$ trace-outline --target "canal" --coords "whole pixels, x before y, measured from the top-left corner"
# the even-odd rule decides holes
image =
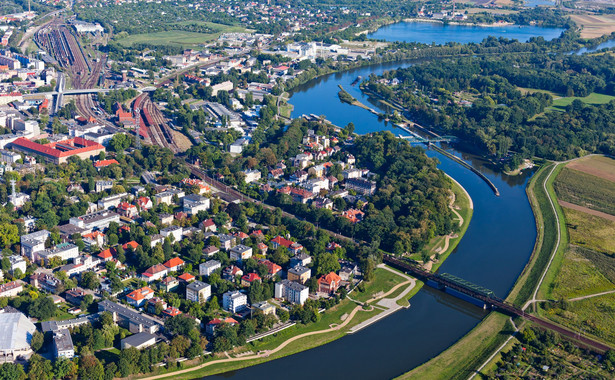
[[[311,379],[318,375],[333,377],[364,379],[383,379],[398,376],[418,366],[442,352],[478,324],[488,314],[484,310],[425,286],[410,302],[412,307],[400,311],[356,333],[319,347],[255,366],[214,376],[218,378],[278,378]],[[504,299],[529,259],[536,237],[535,220],[525,192],[525,187],[532,173],[527,171],[518,176],[511,177],[492,170],[478,157],[444,146],[442,147],[476,167],[488,177],[500,191],[501,196],[497,197],[484,181],[469,170],[433,150],[426,150],[427,155],[440,161],[439,167],[455,179],[468,191],[474,202],[474,214],[464,238],[440,268],[440,272],[447,272],[490,289]],[[289,102],[294,105],[293,118],[305,114],[326,115],[327,119],[340,127],[354,122],[356,133],[362,134],[388,129],[397,135],[405,133],[380,120],[369,111],[340,102],[337,95],[339,83],[354,97],[378,110],[385,111],[377,102],[373,102],[352,84],[359,76],[366,78],[371,74],[379,74],[386,70],[411,65],[398,62],[365,67],[318,78],[296,89]]]

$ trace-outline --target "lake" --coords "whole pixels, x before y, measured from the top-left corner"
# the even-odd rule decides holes
[[[532,37],[537,37],[541,36],[546,40],[551,40],[560,36],[563,31],[561,28],[547,28],[538,26],[526,25],[513,25],[486,27],[467,25],[447,25],[437,22],[401,22],[385,26],[372,33],[368,34],[368,38],[385,40],[390,42],[399,41],[441,45],[451,42],[456,42],[464,44],[471,43],[479,43],[489,36],[502,37],[509,39],[515,39],[522,42],[526,42]]]

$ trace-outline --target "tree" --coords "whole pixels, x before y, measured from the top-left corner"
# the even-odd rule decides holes
[[[94,290],[95,290],[100,286],[100,282],[95,272],[86,272],[82,274],[81,279],[81,286],[87,289]]]
[[[331,272],[335,272],[339,271],[341,267],[339,263],[337,255],[333,253],[326,252],[318,256],[317,263],[317,275],[322,275],[327,274]]]
[[[37,352],[42,348],[44,341],[44,334],[36,330],[32,336],[31,343],[30,342],[32,349],[36,352]]]
[[[48,319],[54,316],[56,312],[57,308],[53,301],[52,297],[40,297],[35,300],[29,305],[28,310],[28,314],[33,317],[43,320]]]
[[[91,355],[85,355],[80,358],[79,363],[78,370],[79,378],[91,380],[104,380],[104,370],[103,366],[99,360],[95,356]]]
[[[19,364],[9,363],[4,363],[0,365],[0,379],[5,380],[26,380],[26,375],[24,371],[23,366]]]
[[[169,318],[165,322],[165,329],[172,334],[183,335],[187,335],[192,329],[196,328],[196,323],[193,319],[186,316],[182,314]]]
[[[7,222],[3,222],[5,223],[0,223],[0,246],[3,248],[8,248],[19,241],[19,231],[17,226]]]
[[[116,152],[122,152],[128,148],[131,144],[132,140],[131,139],[128,135],[121,133],[113,136],[113,137],[109,143],[109,146]]]
[[[52,371],[53,368],[51,362],[37,354],[35,354],[30,357],[29,361],[28,374],[28,378],[34,380],[42,380],[51,379]]]
[[[58,379],[62,379],[76,375],[77,368],[74,362],[66,358],[58,358],[55,362],[53,366],[53,370],[54,378]]]

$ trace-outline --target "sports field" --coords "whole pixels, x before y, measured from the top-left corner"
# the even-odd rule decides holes
[[[125,46],[131,46],[135,44],[144,43],[156,45],[169,45],[186,47],[195,46],[207,43],[218,38],[222,33],[243,32],[248,31],[244,28],[239,26],[232,26],[206,22],[208,23],[200,23],[211,29],[213,33],[201,33],[179,30],[175,30],[145,34],[135,34],[118,40],[119,43]],[[197,22],[190,22],[179,23],[176,25],[195,23],[200,24]]]

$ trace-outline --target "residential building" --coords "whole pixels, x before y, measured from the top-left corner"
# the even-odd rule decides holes
[[[183,236],[183,229],[182,227],[173,225],[162,229],[160,230],[160,234],[166,238],[167,237],[172,236],[173,238],[173,242],[178,242],[182,240]]]
[[[21,235],[21,254],[26,257],[33,261],[37,258],[36,254],[41,251],[45,250],[45,243],[50,236],[50,232],[46,230],[41,230],[25,235]]]
[[[190,215],[196,215],[200,211],[207,211],[210,207],[210,199],[196,194],[191,194],[183,197],[183,211]]]
[[[149,283],[162,279],[163,277],[167,275],[168,271],[167,267],[161,264],[157,264],[149,268],[144,272],[143,272],[141,276],[143,280]]]
[[[235,244],[235,237],[227,234],[221,234],[218,236],[220,243],[220,247],[225,250],[230,250]]]
[[[200,227],[205,232],[215,232],[217,231],[217,227],[214,222],[213,219],[210,218],[201,222]]]
[[[156,308],[159,303],[162,308],[162,310],[167,309],[168,305],[165,300],[159,297],[153,297],[149,299],[148,298],[147,303],[145,308],[149,314],[156,314]]]
[[[111,313],[115,322],[126,328],[131,332],[136,333],[144,331],[148,332],[152,334],[158,331],[162,327],[162,323],[157,320],[142,314],[132,309],[108,300],[103,300],[98,303],[99,312],[107,311]]]
[[[288,249],[290,253],[295,255],[299,253],[304,248],[301,244],[288,240],[280,236],[277,236],[277,237],[271,240],[272,245],[274,249],[276,249],[280,246],[284,246]]]
[[[10,265],[9,273],[14,274],[15,270],[19,269],[23,275],[24,273],[25,275],[27,268],[27,263],[25,259],[21,256],[16,255],[12,255],[8,257],[8,258]]]
[[[75,289],[70,289],[65,292],[65,296],[64,297],[66,301],[74,305],[79,306],[83,300],[86,294],[84,290],[80,288],[73,288]]]
[[[105,209],[118,208],[124,198],[125,198],[129,195],[126,193],[118,193],[120,194],[116,194],[106,197],[102,198],[98,200],[97,205],[99,209]]]
[[[163,213],[158,215],[161,224],[164,225],[171,225],[174,219],[174,215],[170,214]]]
[[[169,272],[176,272],[183,268],[185,264],[184,260],[178,257],[175,257],[170,259],[163,264],[166,268],[167,267]]]
[[[346,180],[345,185],[347,190],[353,190],[358,193],[366,196],[374,194],[376,190],[376,184],[374,181],[370,181],[365,179],[357,178],[353,178]]]
[[[178,276],[179,282],[184,284],[188,284],[196,280],[195,276],[187,272],[186,272]]]
[[[46,291],[50,293],[57,293],[61,292],[62,288],[62,282],[50,273],[43,273],[41,272],[30,275],[30,284],[36,288],[42,290]]]
[[[280,272],[283,269],[279,265],[274,263],[269,260],[259,260],[259,264],[264,264],[268,269],[268,273],[266,277],[271,278]]]
[[[54,247],[46,249],[37,253],[36,256],[35,261],[44,262],[46,263],[53,258],[58,258],[63,261],[66,261],[70,259],[73,259],[79,256],[79,248],[75,245],[67,242],[65,243],[61,243]]]
[[[246,170],[242,172],[245,175],[244,180],[245,183],[248,183],[255,182],[261,179],[261,172],[258,170]]]
[[[250,247],[241,244],[238,245],[230,249],[230,259],[235,261],[239,261],[246,260],[252,257],[253,249]]]
[[[328,294],[332,294],[336,292],[340,285],[341,279],[335,272],[331,272],[328,274],[323,276],[318,279],[318,292]]]
[[[175,289],[179,286],[179,282],[176,278],[172,276],[168,276],[161,281],[158,286],[160,290],[167,292],[171,291]]]
[[[298,265],[305,266],[309,265],[312,261],[312,257],[304,253],[299,253],[290,259],[290,267],[294,267]]]
[[[16,296],[21,292],[23,291],[23,286],[21,282],[13,281],[4,284],[0,284],[0,297],[4,297],[8,298]]]
[[[53,335],[54,349],[54,353],[56,358],[64,358],[69,359],[73,358],[75,354],[74,347],[70,333],[68,329],[60,329],[62,330],[55,331]]]
[[[222,278],[226,280],[231,282],[235,281],[236,277],[239,276],[243,276],[243,271],[238,267],[233,265],[233,266],[225,268],[222,273]]]
[[[133,306],[138,308],[142,306],[150,299],[154,297],[154,291],[150,288],[148,286],[135,290],[127,294],[126,298],[128,303]]]
[[[121,215],[128,218],[133,218],[137,216],[138,216],[138,208],[134,205],[127,202],[120,202],[118,206],[117,207],[117,212]]]
[[[211,296],[211,287],[209,284],[199,281],[194,281],[186,286],[186,299],[195,302],[201,303],[207,301]]]
[[[307,299],[309,295],[309,288],[301,284],[286,279],[278,282],[275,285],[275,298],[280,298],[292,303],[303,305]]]
[[[288,270],[287,275],[288,280],[298,282],[304,284],[310,279],[311,275],[311,269],[300,265],[298,265]]]
[[[73,258],[73,263],[62,266],[60,270],[64,271],[69,277],[80,274],[86,271],[90,270],[94,268],[104,261],[98,257],[93,257],[89,255],[84,255]],[[117,263],[120,262],[116,262],[116,268],[118,268]]]
[[[154,194],[155,201],[156,199],[156,204],[160,204],[163,203],[169,205],[173,204],[173,196],[177,196],[179,200],[185,196],[185,192],[181,190],[177,189],[170,189],[161,192],[155,195]]]
[[[236,290],[234,291],[230,291],[223,294],[223,309],[227,311],[232,313],[236,313],[243,310],[247,307],[248,302],[247,295]]]
[[[215,329],[219,326],[223,324],[227,324],[232,326],[237,325],[238,325],[238,322],[234,319],[230,317],[228,317],[223,320],[216,318],[212,319],[206,326],[206,333],[210,335],[212,335],[215,333]]]
[[[276,307],[266,301],[261,301],[263,302],[259,302],[252,305],[255,309],[261,312],[265,315],[275,315],[276,311]]]
[[[219,248],[215,246],[208,246],[208,247],[203,249],[203,255],[210,257],[214,256],[215,254],[219,252]]]
[[[96,230],[105,230],[112,221],[119,224],[120,220],[120,215],[114,212],[107,210],[102,210],[100,211],[88,214],[78,217],[73,217],[69,219],[69,224],[83,229],[89,232]]]
[[[112,189],[113,185],[113,181],[107,180],[100,180],[95,182],[95,192],[98,193],[103,192],[103,191]],[[92,190],[91,188],[90,191]]]
[[[208,261],[200,264],[199,267],[199,275],[203,276],[207,276],[211,275],[214,271],[222,267],[220,261],[214,260],[210,260]]]
[[[250,273],[243,275],[241,278],[241,285],[245,287],[249,287],[253,282],[262,282],[261,278],[258,274],[254,273]]]

